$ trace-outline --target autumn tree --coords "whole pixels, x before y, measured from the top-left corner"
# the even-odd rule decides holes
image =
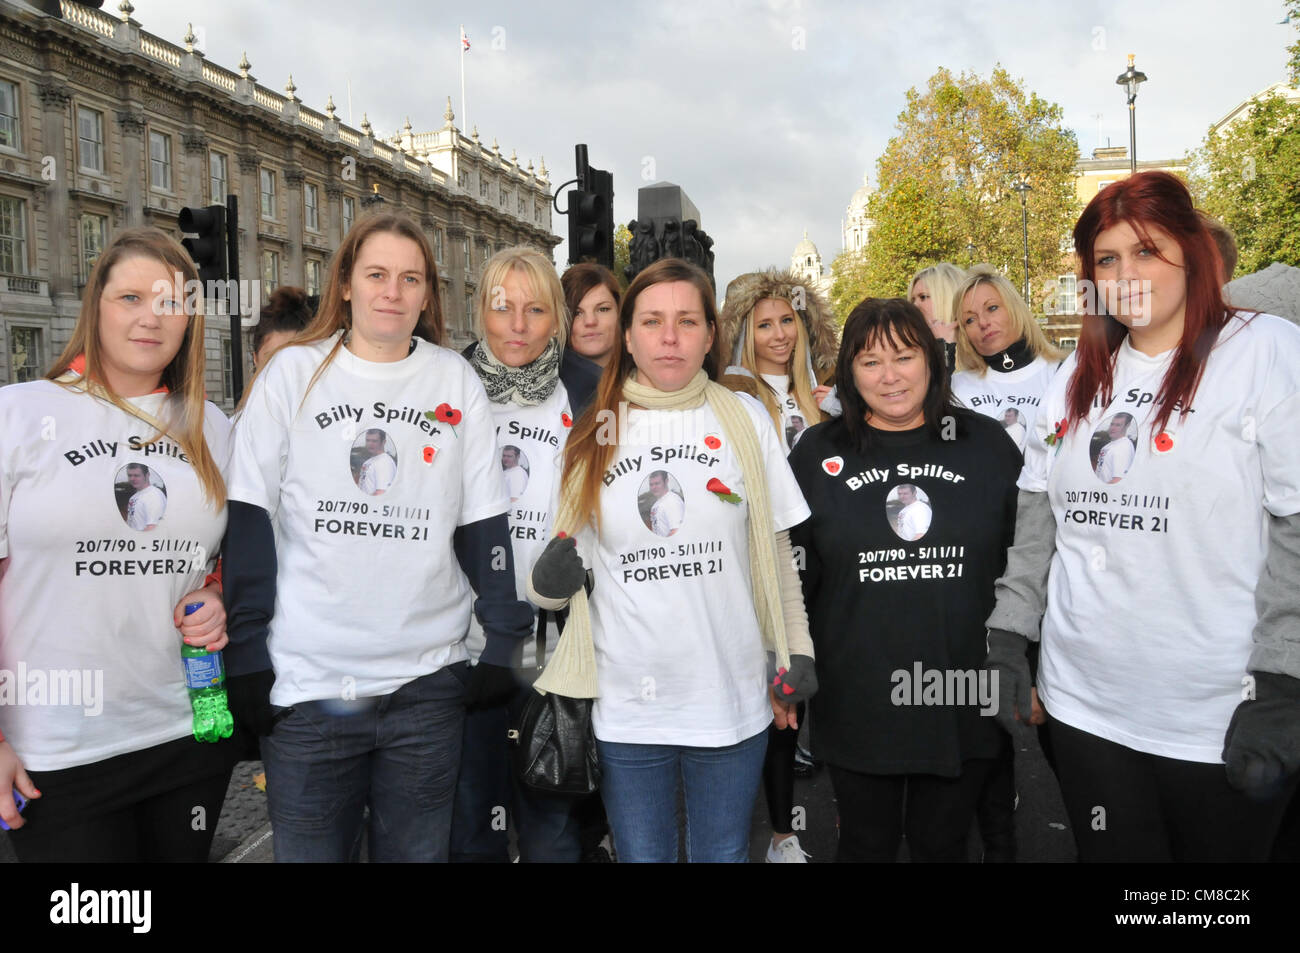
[[[614,230],[614,263],[613,272],[622,288],[626,290],[627,284],[624,269],[630,262],[630,243],[632,235],[626,224],[619,224]]]
[[[1042,290],[1063,271],[1063,247],[1081,207],[1075,192],[1076,138],[1063,124],[1062,108],[1041,98],[998,65],[988,80],[968,72],[956,77],[945,68],[933,74],[924,90],[909,89],[905,108],[877,166],[878,186],[866,208],[872,223],[866,249],[837,257],[831,298],[841,321],[862,297],[906,295],[909,277],[924,266],[946,259],[962,267],[985,261],[1002,270],[1017,288],[1024,284],[1021,201],[1012,186],[1023,178],[1033,189],[1027,194],[1031,297],[1036,311],[1042,310]]]
[[[1191,155],[1191,188],[1199,206],[1225,224],[1234,233],[1239,251],[1238,276],[1252,273],[1276,261],[1300,267],[1300,103],[1275,94],[1255,102],[1247,115],[1222,129],[1211,128],[1201,148]]]
[[[1288,47],[1290,58],[1288,65],[1291,86],[1300,88],[1300,36],[1298,36],[1293,44]],[[1300,0],[1289,0],[1284,6],[1288,18],[1282,22],[1294,22],[1296,29],[1300,31]]]

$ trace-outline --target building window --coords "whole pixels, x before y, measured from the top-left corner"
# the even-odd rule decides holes
[[[510,191],[501,190],[500,195],[500,206],[503,208],[508,208],[511,195]]]
[[[465,321],[464,328],[469,329],[474,328],[473,299],[473,295],[467,294],[465,298]]]
[[[42,333],[40,328],[11,327],[9,331],[10,343],[10,357],[11,381],[15,383],[29,382],[41,378],[44,364],[42,356]]]
[[[1073,315],[1078,313],[1077,300],[1077,276],[1072,274],[1058,276],[1058,295],[1055,303],[1057,314]]]
[[[1098,182],[1097,191],[1099,192],[1103,190],[1115,180],[1102,180]]]
[[[315,231],[319,231],[318,190],[316,185],[308,183],[304,185],[304,215],[306,228]]]
[[[274,292],[279,285],[279,256],[275,251],[265,250],[261,254],[262,278],[262,290],[266,299],[269,300],[270,294]]]
[[[517,207],[517,214],[521,216],[525,214],[527,207],[527,199],[522,195],[518,198]]]
[[[83,282],[88,283],[95,262],[107,243],[108,219],[104,216],[86,213],[82,215],[80,222]]]
[[[7,196],[0,196],[0,273],[16,275],[27,275],[26,218],[25,201]]]
[[[461,189],[468,190],[470,178],[470,173],[466,170],[458,170],[458,184]]]
[[[225,204],[229,186],[228,173],[228,160],[225,155],[213,152],[210,156],[210,201],[214,204]]]
[[[234,402],[233,348],[229,335],[223,335],[220,340],[222,391],[225,401]]]
[[[441,229],[436,229],[433,234],[434,242],[435,261],[438,265],[443,263],[443,234]]]
[[[305,291],[307,295],[315,295],[320,294],[321,284],[321,270],[322,266],[321,261],[310,259],[306,261],[305,276]]]
[[[172,191],[171,138],[168,134],[150,131],[150,182],[151,188],[167,191]]]
[[[345,236],[351,229],[355,221],[356,215],[356,206],[354,197],[344,197],[342,201],[342,216],[343,232]]]
[[[485,265],[491,254],[491,247],[488,241],[484,239],[480,239],[479,243],[478,252],[481,265]]]
[[[484,198],[488,198],[490,191],[490,183],[485,179],[480,179],[480,196]]]
[[[104,159],[103,115],[98,111],[82,107],[77,109],[78,121],[78,147],[80,169],[100,173],[105,171]]]
[[[471,258],[470,241],[468,236],[462,240],[462,249],[464,266],[467,273],[471,270],[472,262]]]
[[[0,146],[6,147],[17,150],[21,148],[21,143],[18,88],[17,84],[0,80]]]
[[[266,169],[261,169],[260,175],[261,217],[268,219],[276,220],[276,175],[274,171]]]

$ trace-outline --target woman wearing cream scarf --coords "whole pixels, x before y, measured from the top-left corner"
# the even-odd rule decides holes
[[[566,447],[556,533],[532,571],[528,597],[545,608],[570,608],[565,633],[537,688],[569,696],[595,698],[593,721],[603,773],[602,791],[621,861],[675,861],[677,844],[676,791],[680,776],[688,812],[688,860],[746,861],[748,834],[773,708],[781,713],[816,690],[811,644],[786,530],[809,516],[769,420],[761,406],[714,383],[719,364],[713,289],[702,270],[679,260],[663,260],[644,270],[627,291],[620,310],[619,352],[605,370],[592,407],[576,425]],[[651,509],[670,492],[681,500],[681,520],[668,538],[652,530]],[[588,599],[584,562],[591,567],[594,582]]]

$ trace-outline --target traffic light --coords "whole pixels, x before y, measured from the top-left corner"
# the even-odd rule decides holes
[[[612,174],[589,166],[587,162],[587,150],[584,144],[576,147],[577,176],[575,189],[570,193],[568,209],[569,223],[569,248],[570,264],[593,259],[611,270],[614,262],[613,183]]]
[[[227,263],[226,208],[220,204],[199,208],[183,207],[177,219],[182,233],[197,235],[197,238],[186,238],[181,242],[198,267],[199,278],[206,289],[213,282],[223,282],[227,277]]]

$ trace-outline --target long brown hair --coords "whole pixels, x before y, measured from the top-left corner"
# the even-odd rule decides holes
[[[348,286],[356,259],[365,241],[377,233],[388,233],[407,238],[416,243],[424,260],[428,302],[420,314],[413,334],[436,345],[441,345],[444,337],[444,324],[439,283],[435,260],[427,240],[417,224],[408,215],[398,212],[377,212],[358,220],[345,237],[330,265],[326,286],[318,311],[308,326],[286,346],[315,343],[329,338],[341,330],[350,331],[352,326],[351,303],[343,298],[343,289]],[[304,394],[304,399],[321,375],[335,358],[347,335],[343,334],[314,373]]]
[[[617,421],[619,405],[623,398],[623,384],[636,366],[626,346],[625,334],[631,327],[637,300],[641,292],[659,283],[684,281],[694,286],[700,295],[707,325],[713,332],[712,346],[703,363],[703,368],[711,381],[716,381],[722,358],[722,344],[713,287],[706,273],[696,266],[681,259],[661,259],[641,271],[629,286],[620,303],[619,330],[614,353],[605,368],[590,406],[576,423],[565,447],[563,474],[568,479],[577,463],[586,466],[580,490],[578,513],[589,514],[598,532],[600,527],[599,500],[603,475],[615,456],[618,440],[601,440],[598,435],[604,430],[611,415]]]
[[[225,482],[207,444],[204,432],[205,414],[205,348],[203,294],[187,294],[187,284],[198,281],[197,269],[185,250],[175,239],[154,227],[137,227],[120,231],[98,258],[83,295],[78,320],[68,343],[45,377],[73,390],[94,383],[99,395],[130,415],[153,427],[155,421],[112,391],[105,378],[100,336],[100,302],[114,267],[124,260],[139,257],[159,262],[181,281],[174,289],[175,296],[185,302],[188,320],[179,349],[161,373],[159,384],[169,391],[163,402],[163,412],[156,419],[164,428],[150,443],[167,436],[176,441],[182,448],[202,486],[204,497],[218,510],[226,504]],[[82,354],[86,363],[79,381],[59,381]]]
[[[1207,359],[1229,317],[1221,289],[1222,261],[1213,239],[1203,220],[1198,216],[1186,186],[1175,175],[1160,171],[1147,171],[1119,180],[1097,194],[1085,209],[1074,229],[1075,246],[1086,287],[1096,288],[1095,242],[1102,231],[1127,222],[1142,239],[1148,238],[1148,227],[1157,227],[1171,236],[1181,248],[1187,292],[1182,336],[1155,398],[1154,434],[1165,427],[1177,406],[1185,417],[1199,385]],[[1105,405],[1112,401],[1116,353],[1129,329],[1104,311],[1100,295],[1093,294],[1094,307],[1084,315],[1076,359],[1078,364],[1067,390],[1067,419],[1070,429],[1087,417],[1098,394]]]

